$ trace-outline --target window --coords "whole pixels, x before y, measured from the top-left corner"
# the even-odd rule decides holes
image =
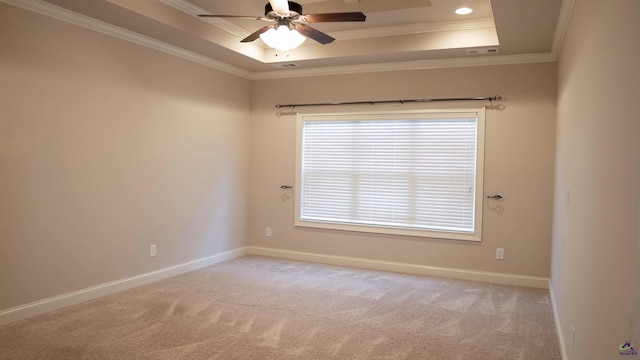
[[[481,228],[484,120],[484,109],[381,113],[298,114],[296,189],[296,226],[302,226],[427,237],[480,241]]]

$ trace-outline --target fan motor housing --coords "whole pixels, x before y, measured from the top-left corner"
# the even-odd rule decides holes
[[[297,16],[302,14],[302,6],[296,2],[288,1],[288,5],[290,12],[290,14],[286,14],[290,17],[292,17]],[[280,16],[274,16],[274,11],[270,3],[268,2],[265,6],[265,15],[269,18],[277,18]],[[296,14],[291,14],[294,13]]]

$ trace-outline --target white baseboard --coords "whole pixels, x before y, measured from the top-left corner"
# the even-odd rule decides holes
[[[310,253],[279,249],[249,246],[245,249],[247,254],[314,262],[343,266],[347,266],[377,270],[397,272],[411,274],[441,277],[473,281],[477,281],[508,285],[530,287],[548,289],[549,285],[549,278],[467,270],[463,269],[437,267],[415,264],[384,261]]]
[[[319,254],[260,247],[244,247],[147,273],[102,284],[88,288],[0,311],[0,326],[58,309],[164,279],[212,265],[248,254],[337,265],[421,275],[487,282],[508,285],[532,287],[550,289],[549,278],[466,270],[462,269],[437,267],[413,264]],[[561,331],[558,326],[558,335],[564,359],[566,359],[564,344]],[[551,296],[556,324],[559,326],[554,300]]]
[[[549,288],[551,304],[556,328],[557,336],[561,353],[561,360],[568,360],[566,349],[566,345],[565,343],[560,320],[558,313],[553,287],[551,281],[549,280],[548,288]]]
[[[151,283],[160,280],[202,268],[235,258],[242,256],[246,254],[246,248],[244,247],[230,251],[217,254],[185,263],[154,271],[131,277],[110,282],[27,304],[1,311],[0,312],[0,326],[58,309],[135,287]]]

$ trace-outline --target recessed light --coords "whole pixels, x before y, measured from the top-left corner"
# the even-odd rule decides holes
[[[455,12],[456,14],[461,15],[466,15],[471,13],[474,11],[471,9],[466,7],[462,7],[455,10]]]

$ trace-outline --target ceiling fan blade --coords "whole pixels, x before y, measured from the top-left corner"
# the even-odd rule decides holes
[[[275,12],[280,15],[288,15],[289,13],[289,5],[287,0],[269,0],[269,4],[270,3],[273,10]]]
[[[196,16],[200,17],[211,18],[231,18],[242,19],[257,20],[270,21],[272,20],[265,17],[246,16],[238,15],[225,15],[205,14],[199,14]]]
[[[322,44],[327,44],[332,42],[336,39],[322,32],[304,24],[296,25],[296,30],[301,34],[310,38]]]
[[[359,12],[346,12],[344,13],[336,13],[314,14],[310,14],[304,15],[306,22],[312,23],[325,22],[350,22],[365,21],[366,17],[365,13]]]
[[[261,34],[267,31],[271,28],[273,28],[272,24],[267,26],[265,26],[251,34],[242,40],[240,41],[243,42],[251,42],[257,39],[260,35]]]

